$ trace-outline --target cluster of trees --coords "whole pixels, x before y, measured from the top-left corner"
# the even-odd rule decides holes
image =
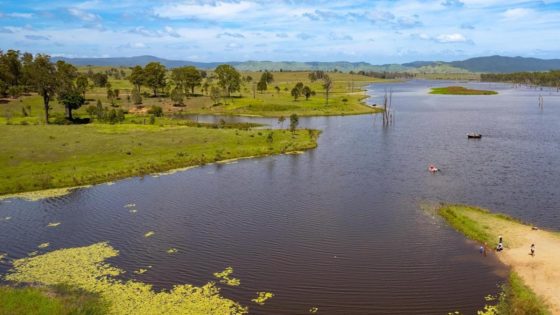
[[[390,72],[382,71],[384,72],[368,71],[358,71],[357,74],[381,79],[411,79],[417,76],[413,73],[403,72]],[[350,74],[354,74],[355,72],[350,70]]]
[[[87,113],[90,115],[91,119],[96,119],[100,121],[107,122],[112,124],[122,122],[125,120],[125,112],[121,109],[113,109],[115,108],[110,109],[103,106],[100,100],[98,100],[96,106],[90,104],[86,109]]]
[[[57,98],[59,102],[65,106],[67,119],[73,120],[72,110],[77,109],[85,103],[85,94],[88,84],[87,77],[79,74],[76,67],[63,61],[51,62],[49,55],[39,54],[33,55],[29,53],[22,53],[16,50],[9,50],[5,53],[0,50],[0,93],[3,96],[19,97],[22,93],[33,92],[37,92],[43,99],[43,103],[46,123],[49,122],[50,101]]]
[[[554,70],[556,71],[540,72],[531,72],[501,73],[493,73],[481,74],[481,80],[488,82],[509,82],[519,84],[524,84],[532,86],[546,86],[555,87],[560,90],[560,70]]]
[[[315,92],[311,90],[308,86],[304,86],[303,82],[299,82],[292,88],[291,92],[292,98],[293,96],[296,101],[300,96],[304,96],[307,101],[312,95],[315,95]]]
[[[329,94],[333,88],[333,82],[328,75],[328,74],[323,71],[314,71],[308,74],[308,76],[311,81],[314,82],[319,80],[322,81],[322,86],[325,92],[326,105],[328,105],[329,98]]]

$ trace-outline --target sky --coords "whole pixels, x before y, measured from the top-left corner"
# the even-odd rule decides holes
[[[258,60],[285,61],[362,61],[374,64],[400,63],[421,60],[434,60],[449,61],[489,55],[519,56],[545,58],[560,58],[560,0],[379,0],[340,0],[192,0],[180,1],[168,0],[154,1],[132,0],[108,1],[93,0],[89,1],[0,1],[0,48],[69,57],[115,57],[149,55],[170,59],[212,62]]]

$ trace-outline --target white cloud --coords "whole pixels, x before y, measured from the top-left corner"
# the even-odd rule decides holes
[[[512,8],[514,9],[509,9],[504,12],[503,15],[506,19],[511,20],[516,20],[527,16],[533,13],[533,10],[524,8]]]
[[[201,4],[199,3],[185,2],[181,3],[164,5],[154,9],[154,14],[159,17],[174,19],[191,18],[214,19],[238,16],[242,13],[247,11],[255,7],[255,3],[246,1],[232,2],[217,1],[212,3],[205,3]]]
[[[463,35],[459,33],[454,33],[450,34],[441,34],[435,37],[435,40],[441,43],[457,43],[468,42],[467,38]]]
[[[22,13],[15,12],[11,13],[3,14],[3,16],[11,17],[14,18],[18,18],[29,19],[33,17],[33,14],[31,13]]]
[[[85,11],[80,9],[74,8],[69,8],[68,11],[71,15],[83,21],[88,22],[93,22],[98,21],[101,19],[98,15],[91,13]]]

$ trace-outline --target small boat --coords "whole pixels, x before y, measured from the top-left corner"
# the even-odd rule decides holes
[[[481,139],[482,137],[482,135],[478,133],[468,133],[467,136],[468,139]]]
[[[431,164],[428,167],[429,172],[434,173],[438,172],[439,170],[435,165]]]

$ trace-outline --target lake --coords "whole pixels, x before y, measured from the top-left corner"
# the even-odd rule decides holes
[[[125,277],[150,283],[160,290],[182,283],[201,285],[213,279],[212,273],[231,265],[242,286],[222,288],[223,295],[250,307],[251,314],[306,314],[311,307],[319,307],[319,314],[444,314],[457,310],[470,315],[485,304],[484,296],[499,292],[497,285],[505,280],[508,270],[492,257],[481,257],[477,246],[422,209],[420,205],[447,202],[473,204],[506,213],[545,228],[560,230],[560,93],[493,83],[460,83],[471,88],[496,90],[500,94],[492,96],[464,96],[428,95],[430,87],[457,84],[453,82],[415,80],[401,83],[378,84],[368,87],[369,103],[380,103],[385,90],[393,90],[394,125],[383,127],[380,115],[300,118],[300,127],[322,129],[318,148],[299,155],[285,155],[243,160],[230,164],[209,165],[169,175],[139,177],[77,190],[68,195],[34,202],[15,200],[0,202],[0,218],[11,217],[10,221],[0,221],[0,250],[15,258],[24,257],[41,243],[50,242],[49,250],[87,245],[106,240],[121,253],[109,262],[128,271]],[[271,291],[275,296],[263,307],[250,302],[256,291]],[[258,119],[227,117],[231,120],[263,122],[279,128],[276,119]],[[467,140],[466,133],[475,131],[483,134],[482,140]],[[146,274],[136,276],[132,271],[148,265],[154,266]],[[431,175],[426,168],[432,162],[443,171]],[[133,214],[124,205],[134,203],[138,212]],[[176,255],[168,255],[166,251],[170,246],[179,249]],[[544,109],[538,107],[538,95],[544,96]],[[5,274],[10,266],[0,263],[0,274]],[[57,228],[47,228],[48,222],[62,222]],[[147,239],[142,235],[153,230],[156,235]],[[200,116],[201,120],[220,119]]]

